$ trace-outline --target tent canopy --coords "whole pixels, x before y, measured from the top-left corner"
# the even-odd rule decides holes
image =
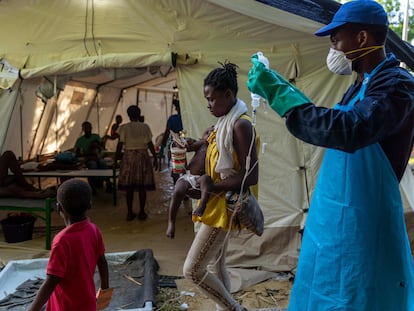
[[[10,149],[26,159],[45,150],[45,144],[53,150],[64,150],[72,146],[76,137],[80,135],[80,122],[90,119],[95,130],[102,135],[107,131],[116,113],[124,114],[128,105],[139,104],[155,136],[161,133],[165,126],[165,120],[171,112],[171,100],[174,93],[179,95],[184,126],[189,136],[199,138],[205,129],[217,120],[208,112],[202,90],[204,77],[221,62],[228,60],[238,65],[239,97],[250,106],[250,94],[245,86],[252,54],[261,51],[268,57],[271,66],[295,84],[318,105],[333,106],[340,98],[354,77],[335,76],[326,69],[325,60],[330,45],[329,38],[317,38],[312,33],[329,20],[339,5],[334,1],[264,1],[241,0],[237,1],[215,0],[89,0],[20,1],[0,0],[0,17],[2,28],[0,35],[0,87],[4,89],[0,95],[0,114],[4,117],[0,127],[0,144],[2,151]],[[258,112],[256,128],[264,144],[260,156],[260,187],[259,200],[265,215],[265,234],[260,238],[244,232],[232,239],[227,260],[230,265],[275,270],[291,270],[295,268],[300,242],[298,231],[305,221],[323,150],[299,141],[289,134],[282,120],[265,104],[261,104]],[[391,33],[388,48],[402,55],[413,56],[408,46],[394,38]]]

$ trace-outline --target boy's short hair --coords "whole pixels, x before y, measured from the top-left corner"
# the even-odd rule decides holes
[[[84,121],[81,126],[82,126],[83,129],[85,126],[92,126],[92,124],[88,121]]]
[[[57,191],[57,197],[58,203],[62,205],[65,211],[70,215],[75,217],[83,215],[91,206],[91,193],[92,193],[90,185],[85,181],[80,179],[74,178],[66,181],[62,183],[59,187]]]

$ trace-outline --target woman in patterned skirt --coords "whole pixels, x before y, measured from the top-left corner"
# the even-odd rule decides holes
[[[146,190],[150,191],[155,190],[155,185],[153,167],[157,170],[158,166],[156,153],[152,141],[152,133],[149,126],[145,123],[141,122],[141,112],[138,106],[133,105],[128,107],[127,113],[131,121],[120,126],[118,131],[119,137],[116,154],[116,160],[120,159],[122,150],[124,147],[124,153],[122,157],[122,161],[120,167],[120,173],[118,183],[118,189],[122,191],[126,191],[126,200],[128,212],[127,217],[127,221],[131,221],[137,216],[133,211],[133,199],[135,190],[139,193],[140,210],[137,219],[144,220],[148,217],[145,212],[146,196]],[[147,152],[148,148],[153,156],[153,163],[151,163],[151,159]]]

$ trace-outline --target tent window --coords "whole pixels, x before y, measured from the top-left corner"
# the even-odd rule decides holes
[[[85,93],[76,91],[73,91],[71,102],[71,104],[76,105],[81,105],[83,102],[85,95]]]

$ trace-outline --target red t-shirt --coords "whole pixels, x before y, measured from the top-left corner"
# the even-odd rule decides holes
[[[87,219],[86,220],[70,225],[57,234],[53,241],[52,248],[47,268],[47,274],[55,275],[61,278],[60,282],[55,288],[47,303],[46,311],[67,311],[96,310],[96,291],[93,277],[96,269],[98,258],[104,254],[105,250],[102,235],[97,227]]]

